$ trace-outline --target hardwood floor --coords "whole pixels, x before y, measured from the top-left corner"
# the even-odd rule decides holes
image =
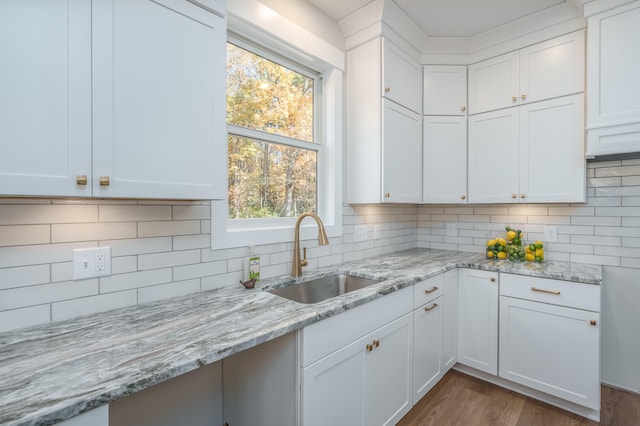
[[[544,426],[592,426],[598,423],[525,396],[456,371],[451,370],[444,377],[398,424],[398,426],[424,426],[431,425],[444,426],[449,425],[474,426],[479,425]],[[640,426],[640,396],[630,393],[603,386],[602,393],[601,426]]]

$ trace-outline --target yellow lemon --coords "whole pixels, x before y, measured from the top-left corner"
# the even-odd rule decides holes
[[[487,241],[487,246],[492,246],[496,244],[496,240],[494,239],[490,240]]]
[[[494,255],[493,251],[487,251],[487,258],[491,258],[490,259],[494,257]]]
[[[506,246],[506,241],[502,238],[497,238],[496,240],[500,245],[505,246]]]
[[[500,259],[504,259],[508,256],[507,255],[504,251],[500,251],[502,252],[499,252],[497,256],[499,260]]]
[[[531,250],[528,245],[525,248],[525,252],[526,254],[530,254],[531,252]]]
[[[532,261],[536,258],[535,257],[533,254],[529,253],[528,253],[524,256],[526,256],[526,260],[528,261]]]
[[[544,255],[544,250],[542,249],[536,249],[535,252],[535,256],[543,257]]]
[[[513,240],[516,236],[516,232],[512,230],[511,230],[507,232],[507,239],[509,240]]]

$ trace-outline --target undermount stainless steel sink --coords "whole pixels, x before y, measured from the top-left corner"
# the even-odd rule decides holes
[[[383,280],[372,279],[355,276],[347,274],[336,274],[315,279],[286,287],[270,290],[269,292],[278,296],[286,298],[300,303],[309,304],[317,303],[339,295],[354,291],[382,281]]]

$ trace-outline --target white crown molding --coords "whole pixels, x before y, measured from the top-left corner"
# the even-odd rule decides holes
[[[620,6],[631,3],[633,3],[638,0],[586,0],[584,4],[584,16],[588,17],[601,12]]]

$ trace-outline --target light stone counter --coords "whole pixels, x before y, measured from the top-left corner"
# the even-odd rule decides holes
[[[306,274],[299,281],[340,271],[385,280],[372,286],[311,305],[302,305],[262,291],[295,282],[290,276],[262,280],[256,288],[249,291],[238,285],[159,302],[124,308],[90,316],[0,334],[0,425],[43,425],[52,424],[113,401],[275,338],[453,268],[463,267],[558,279],[599,285],[601,281],[601,266],[550,261],[540,264],[485,260],[482,254],[422,249],[414,249],[327,268]]]

